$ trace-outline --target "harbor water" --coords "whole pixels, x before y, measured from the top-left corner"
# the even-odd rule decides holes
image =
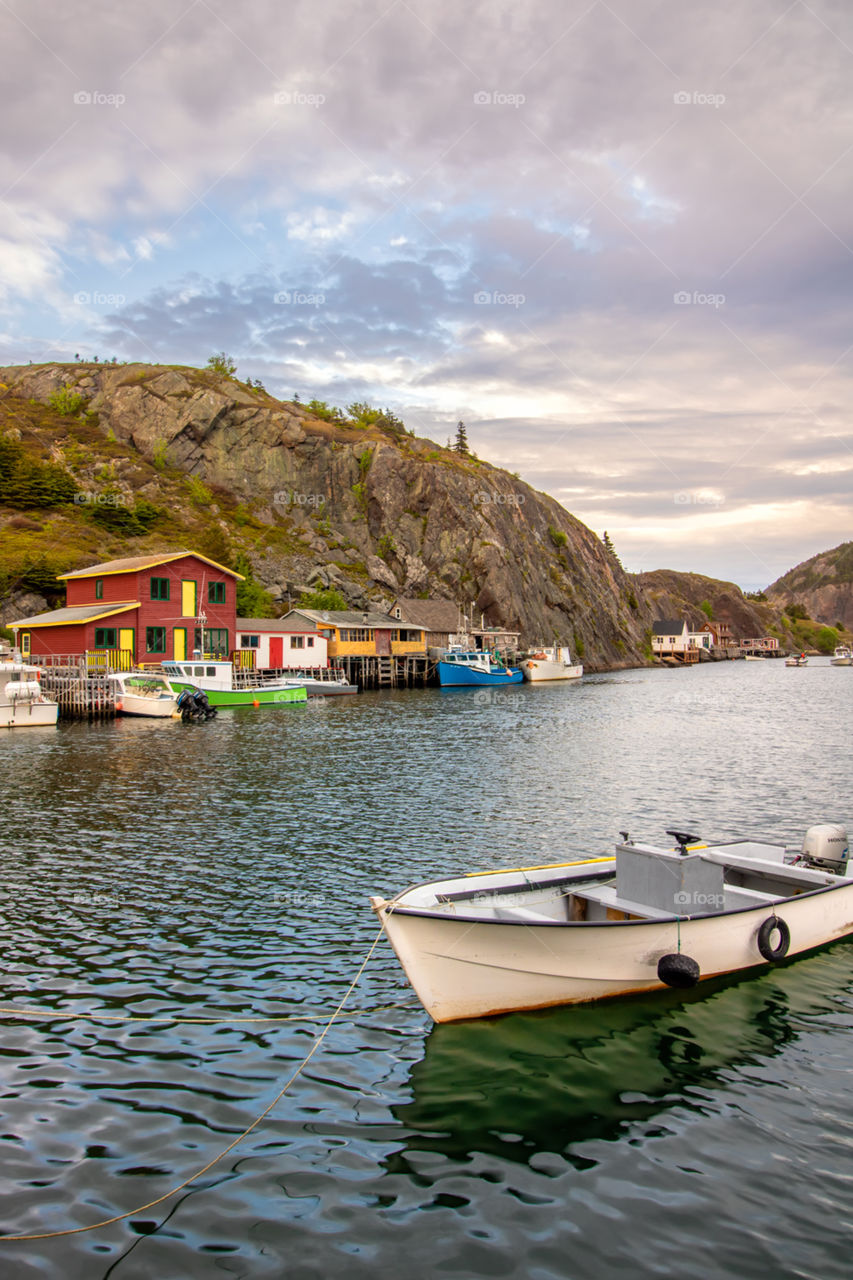
[[[224,712],[208,724],[122,720],[7,733],[0,740],[3,869],[0,1076],[0,1230],[4,1235],[53,1233],[133,1212],[90,1233],[0,1244],[0,1275],[20,1280],[167,1280],[477,1277],[590,1280],[612,1277],[849,1277],[853,1148],[853,941],[745,979],[647,997],[435,1027],[419,1005],[385,940],[380,940],[341,1016],[281,1101],[237,1147],[199,1177],[192,1177],[253,1123],[308,1054],[378,935],[367,897],[461,871],[550,862],[610,852],[620,830],[656,843],[673,826],[717,841],[746,835],[798,846],[808,825],[853,819],[849,740],[853,672],[814,658],[803,670],[774,661],[612,673],[564,686],[377,692],[290,707]],[[178,1195],[143,1208],[190,1178]]]

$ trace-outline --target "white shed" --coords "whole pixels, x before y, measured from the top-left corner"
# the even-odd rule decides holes
[[[255,656],[254,666],[261,670],[289,670],[328,667],[328,641],[309,621],[291,615],[288,619],[236,618],[236,647],[240,650],[253,652]]]

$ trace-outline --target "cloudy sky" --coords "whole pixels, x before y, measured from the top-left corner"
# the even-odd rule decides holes
[[[311,0],[148,0],[144,7],[94,0],[11,0],[0,5],[5,93],[0,213],[0,359],[6,363],[83,355],[200,364],[221,348],[275,393],[342,404],[361,398],[394,408],[416,432],[444,441],[462,418],[475,451],[547,491],[599,533],[607,528],[628,569],[687,568],[762,587],[801,559],[853,536],[853,434],[850,427],[853,290],[853,8],[843,0],[467,0]]]

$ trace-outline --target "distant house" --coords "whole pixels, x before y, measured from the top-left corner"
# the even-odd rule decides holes
[[[715,621],[712,621],[704,624],[701,630],[711,634],[714,646],[721,648],[726,648],[737,647],[739,642],[733,635],[731,626],[729,624]]]
[[[186,550],[108,561],[58,576],[66,585],[66,607],[10,622],[23,657],[85,657],[90,664],[101,662],[124,668],[145,663],[155,664],[165,659],[183,660],[196,652],[227,656],[234,639],[236,618],[236,584],[243,576],[206,557]]]
[[[257,619],[236,617],[236,648],[240,651],[241,665],[262,669],[280,670],[325,667],[329,665],[327,638],[310,621],[301,618],[277,619]]]
[[[444,599],[427,600],[423,599],[399,597],[393,602],[388,611],[398,624],[404,621],[410,625],[423,630],[427,649],[446,649],[454,640],[456,636],[463,628],[459,607],[452,601]]]
[[[671,656],[675,657],[686,655],[690,649],[690,635],[687,623],[682,619],[664,619],[653,623],[652,630],[652,650],[654,655],[662,657]]]
[[[313,625],[328,644],[328,655],[330,659],[341,657],[399,656],[426,653],[424,628],[376,611],[326,611],[299,607],[292,609],[281,621],[287,624],[298,618]]]
[[[779,650],[780,644],[778,638],[771,636],[765,636],[753,638],[744,638],[739,641],[740,648],[746,653],[771,653]]]

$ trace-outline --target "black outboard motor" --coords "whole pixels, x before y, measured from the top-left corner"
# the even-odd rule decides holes
[[[203,690],[195,688],[183,689],[176,701],[183,720],[206,720],[217,716],[217,709],[210,706],[209,700]]]

